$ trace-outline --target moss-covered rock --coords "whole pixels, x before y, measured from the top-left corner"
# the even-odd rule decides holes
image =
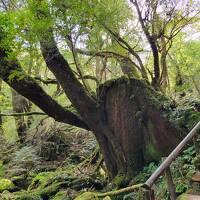
[[[183,194],[176,199],[178,200],[186,200],[199,199],[200,197],[200,196],[187,194]]]
[[[50,200],[70,200],[71,199],[66,192],[67,191],[60,191]]]
[[[99,196],[98,198],[98,193],[90,192],[86,192],[82,194],[75,198],[75,200],[100,200]]]
[[[15,188],[15,186],[11,180],[7,179],[0,179],[0,192],[5,191],[3,190],[8,190],[8,191],[16,189]]]
[[[28,188],[28,191],[35,189],[41,189],[45,187],[45,186],[50,184],[53,180],[55,176],[56,178],[57,173],[55,172],[42,172],[38,174],[33,178],[32,182]]]
[[[183,194],[176,199],[178,200],[188,200],[188,198],[187,194]]]
[[[126,187],[129,181],[129,177],[124,173],[119,173],[114,179],[112,182],[113,186],[117,188],[119,188]]]
[[[3,196],[2,198],[6,200],[8,199],[17,200],[37,200],[48,199],[56,194],[59,190],[61,183],[56,183],[49,186],[44,187],[46,188],[38,189],[38,188],[34,190],[28,191],[22,191],[11,193],[7,193],[1,195]],[[7,198],[11,196],[13,198]]]
[[[33,177],[29,177],[28,175],[28,177],[24,174],[25,175],[13,176],[11,179],[11,181],[20,189],[25,189],[29,186],[27,185],[30,185],[32,178]]]
[[[14,197],[15,200],[42,200],[42,199],[39,195],[35,194],[25,194],[23,195]]]

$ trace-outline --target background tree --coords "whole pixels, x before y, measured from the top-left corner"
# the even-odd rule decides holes
[[[168,69],[166,60],[169,51],[172,45],[174,39],[181,30],[186,26],[193,23],[198,20],[197,15],[199,14],[199,10],[195,8],[196,2],[190,2],[186,1],[182,2],[176,1],[162,1],[158,0],[152,1],[151,0],[143,1],[131,0],[131,3],[134,5],[137,12],[139,21],[144,34],[146,37],[151,49],[153,57],[153,70],[154,68],[153,76],[152,85],[159,88],[160,87],[166,88],[168,81]]]

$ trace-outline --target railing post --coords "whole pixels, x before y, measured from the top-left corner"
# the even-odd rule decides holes
[[[170,169],[169,167],[167,170],[166,168],[165,174],[167,185],[170,197],[170,200],[176,200],[177,196],[176,197],[176,192],[175,185],[174,185]]]
[[[197,135],[194,135],[193,140],[194,145],[195,149],[196,156],[199,155],[200,151],[200,147],[198,142],[197,141],[197,137],[198,139]],[[199,132],[200,134],[200,131]]]
[[[144,189],[144,200],[155,200],[154,190],[149,188],[150,189]]]
[[[166,172],[164,172],[167,184],[167,186],[169,193],[170,196],[170,200],[176,200],[177,197],[176,192],[175,186],[173,180],[170,169],[170,165],[165,171]],[[166,158],[161,159],[164,161]]]

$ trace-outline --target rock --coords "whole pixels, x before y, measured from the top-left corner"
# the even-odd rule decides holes
[[[11,193],[8,191],[4,191],[0,197],[0,200],[43,200],[43,199],[39,193],[40,192],[35,191],[31,191],[19,190],[21,191]]]
[[[52,198],[49,200],[70,200],[75,198],[78,194],[78,192],[69,188],[65,189],[63,189],[56,193],[56,195]]]
[[[3,192],[5,190],[11,191],[15,189],[16,188],[12,181],[8,179],[0,179],[0,192]]]
[[[22,189],[26,189],[27,188],[31,181],[31,179],[26,177],[25,175],[21,175],[17,176],[13,176],[11,179],[11,180],[18,188]]]

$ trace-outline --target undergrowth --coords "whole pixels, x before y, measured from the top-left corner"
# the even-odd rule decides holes
[[[189,189],[190,185],[189,182],[192,176],[195,172],[196,171],[195,166],[196,157],[196,153],[194,145],[193,145],[184,150],[176,159],[171,165],[170,168],[171,173],[176,190],[177,195],[179,195],[185,192]],[[165,175],[161,176],[160,176],[156,183],[153,187],[155,194],[157,200],[168,200],[169,198],[169,194],[167,188],[166,180],[164,176]],[[143,182],[143,184],[158,167],[161,163],[162,162],[158,163],[152,162],[151,163],[144,167],[142,171],[133,179],[134,183],[139,183]],[[136,195],[137,194],[134,193],[124,196],[125,199],[131,200],[135,200],[136,199]]]

